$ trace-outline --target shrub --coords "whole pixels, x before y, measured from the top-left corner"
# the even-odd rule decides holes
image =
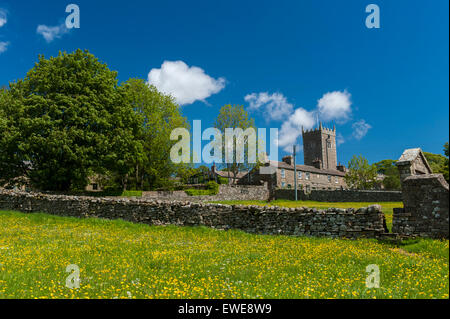
[[[128,197],[142,197],[142,191],[137,190],[136,192],[136,190],[132,191],[129,190],[127,191],[122,192],[121,196]]]
[[[207,189],[210,190],[214,192],[214,194],[218,194],[219,190],[219,184],[218,184],[214,181],[209,181],[206,185]]]
[[[217,182],[218,180],[218,184],[224,185],[228,184],[228,179],[223,177],[222,177],[219,176]]]
[[[190,196],[210,195],[217,195],[219,191],[219,184],[213,181],[211,181],[206,184],[206,189],[189,189],[185,190],[186,194]]]

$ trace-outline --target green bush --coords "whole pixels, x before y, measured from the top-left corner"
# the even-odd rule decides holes
[[[211,191],[210,190],[198,189],[188,189],[184,191],[186,192],[186,194],[190,196],[210,195],[213,195]]]
[[[176,187],[176,185],[175,181],[167,179],[161,179],[156,182],[155,181],[156,189],[156,190],[161,191],[174,191]]]
[[[130,191],[125,191],[119,196],[130,197],[141,197],[142,195],[142,191],[136,190],[133,191],[129,190]]]
[[[218,194],[219,190],[219,184],[218,184],[214,181],[209,181],[206,185],[207,189],[210,190],[214,192],[214,194]]]
[[[189,189],[185,190],[186,194],[190,196],[210,195],[217,195],[219,191],[219,184],[213,181],[211,181],[206,184],[206,189]]]
[[[218,184],[224,185],[228,184],[228,179],[223,177],[222,177],[219,176],[217,182],[218,180]]]

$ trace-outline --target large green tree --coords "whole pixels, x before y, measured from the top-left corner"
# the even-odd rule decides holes
[[[219,114],[213,126],[218,129],[222,134],[222,157],[224,161],[221,166],[225,168],[228,172],[230,177],[236,178],[237,174],[242,171],[248,171],[255,167],[256,163],[250,163],[253,161],[249,160],[249,147],[248,143],[249,137],[245,134],[242,139],[244,147],[244,161],[241,163],[237,157],[237,148],[239,147],[237,139],[234,139],[233,145],[226,145],[225,136],[226,129],[241,129],[245,132],[247,129],[252,128],[256,131],[254,119],[250,118],[247,112],[242,105],[231,105],[229,104],[224,106],[220,109]],[[230,160],[226,163],[226,155],[225,155],[227,147],[230,149],[231,156]],[[255,151],[257,153],[256,148]]]
[[[177,172],[181,164],[176,165],[170,161],[170,151],[175,142],[170,140],[170,135],[173,129],[182,127],[188,129],[187,119],[183,117],[178,106],[173,97],[161,93],[153,86],[149,85],[140,79],[131,79],[121,85],[121,89],[128,103],[140,119],[140,129],[136,138],[142,141],[143,149],[143,156],[135,158],[132,174],[134,184],[137,189],[151,188],[155,188],[164,186],[169,178]]]
[[[383,183],[385,189],[390,190],[397,190],[401,189],[400,176],[397,166],[394,164],[398,161],[389,159],[387,160],[383,160],[374,164],[377,168],[377,172],[384,175],[385,176],[382,182],[382,185]]]
[[[448,158],[448,155],[444,156],[440,154],[435,154],[427,152],[424,152],[424,154],[433,172],[433,173],[442,174],[447,181],[449,180]],[[447,154],[448,150],[448,144],[444,145],[444,154]],[[447,151],[446,151],[445,147],[447,147]]]
[[[73,53],[61,53],[56,57],[47,59],[42,55],[24,79],[10,85],[6,98],[1,103],[3,123],[2,135],[6,133],[8,137],[1,142],[8,147],[0,151],[2,170],[7,170],[12,174],[22,173],[24,163],[33,168],[25,173],[33,185],[44,190],[66,190],[85,187],[91,173],[115,170],[124,175],[142,151],[140,141],[133,138],[139,128],[138,118],[122,94],[117,88],[117,73],[109,70],[108,67],[87,51],[78,50]],[[15,167],[20,169],[12,170],[7,167]]]
[[[349,187],[353,189],[373,189],[377,184],[377,169],[375,165],[370,165],[367,159],[362,156],[358,156],[354,155],[348,164],[348,171],[345,177],[346,182]]]
[[[26,162],[23,161],[20,153],[17,147],[17,142],[20,137],[20,132],[17,127],[13,124],[13,120],[11,117],[15,110],[9,91],[5,89],[0,89],[0,186],[6,184],[14,178],[21,176],[26,176]]]

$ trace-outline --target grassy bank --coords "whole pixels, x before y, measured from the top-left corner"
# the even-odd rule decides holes
[[[39,214],[25,214],[14,212],[0,212],[0,298],[448,298],[449,284],[449,241],[420,240],[396,246],[367,239],[353,240],[318,238],[300,238],[281,236],[252,235],[239,231],[221,231],[200,227],[157,227],[118,221],[109,221],[98,219],[79,219]],[[381,288],[377,289],[366,289],[366,268],[370,263],[380,267]],[[79,289],[66,288],[66,266],[76,264],[80,269],[81,284]]]

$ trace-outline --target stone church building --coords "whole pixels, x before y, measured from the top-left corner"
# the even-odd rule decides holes
[[[297,181],[298,189],[308,192],[312,190],[321,189],[326,189],[330,190],[347,188],[344,178],[346,171],[346,167],[338,163],[337,159],[336,136],[336,128],[329,129],[325,127],[320,123],[319,128],[308,130],[302,130],[303,142],[304,165],[296,165],[297,173]],[[273,174],[260,174],[258,169],[241,178],[240,184],[247,184],[245,183],[259,184],[267,181],[271,188],[294,188],[294,169],[293,156],[284,156],[281,162],[269,161],[264,165],[272,170]]]

